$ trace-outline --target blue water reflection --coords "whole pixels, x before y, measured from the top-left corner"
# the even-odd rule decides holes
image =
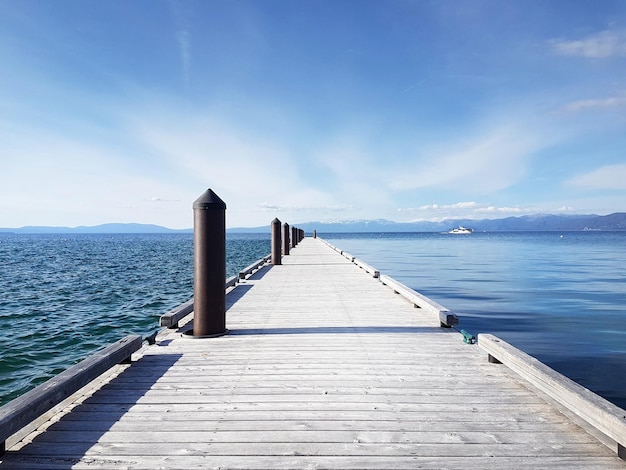
[[[626,408],[626,232],[526,232],[476,233],[469,235],[455,235],[436,233],[366,234],[319,234],[325,239],[450,309],[460,316],[461,327],[473,333],[488,332],[501,337],[621,406]]]

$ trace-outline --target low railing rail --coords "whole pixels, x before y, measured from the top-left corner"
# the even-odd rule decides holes
[[[238,276],[240,280],[244,279],[248,276],[252,274],[271,260],[271,254],[259,260],[240,271]]]
[[[161,327],[165,327],[173,329],[178,328],[180,320],[193,312],[194,306],[194,299],[192,298],[162,315],[160,317],[159,323]],[[268,263],[271,259],[271,255],[267,255],[248,266],[237,274],[226,279],[225,285],[225,289],[231,287],[235,287],[238,282],[249,276]]]
[[[327,241],[317,237],[324,243],[335,251],[339,253],[347,259],[366,271],[371,274],[374,278],[378,278],[383,284],[394,290],[394,292],[401,295],[414,304],[414,306],[437,316],[442,327],[449,328],[458,325],[459,321],[457,315],[438,303],[403,284],[387,275],[381,275],[379,270],[362,261],[351,254],[333,245]]]
[[[53,408],[117,364],[129,361],[132,353],[140,349],[142,345],[142,338],[138,335],[130,335],[97,352],[33,389],[16,398],[0,408],[0,455],[6,451],[6,440]]]
[[[380,280],[383,284],[391,288],[396,293],[402,296],[414,304],[414,306],[437,316],[442,327],[451,327],[459,323],[458,316],[446,308],[429,298],[392,278],[386,275],[381,275]]]
[[[626,460],[626,411],[570,379],[555,371],[540,361],[506,342],[490,334],[478,334],[478,344],[487,354],[490,362],[503,364],[590,425],[615,442],[614,450],[619,457]]]

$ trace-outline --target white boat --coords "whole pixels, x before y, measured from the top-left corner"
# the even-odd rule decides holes
[[[448,232],[450,234],[471,234],[473,231],[473,229],[464,227],[463,226],[459,226],[459,227],[453,229]]]

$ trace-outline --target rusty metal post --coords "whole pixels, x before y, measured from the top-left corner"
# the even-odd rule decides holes
[[[272,265],[281,265],[281,222],[277,217],[272,221],[271,228],[271,259]]]
[[[282,250],[284,256],[289,255],[290,247],[290,228],[289,224],[285,223],[283,225]]]
[[[226,204],[209,188],[193,203],[194,215],[194,306],[193,337],[201,337],[220,336],[227,332],[225,325],[225,287],[226,265],[225,228],[225,216]]]

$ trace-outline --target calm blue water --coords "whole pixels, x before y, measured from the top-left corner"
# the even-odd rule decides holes
[[[114,342],[128,334],[147,335],[157,330],[159,316],[193,296],[193,234],[97,235],[93,234],[59,235],[22,235],[0,234],[0,321],[2,325],[0,367],[0,405],[5,403],[69,367],[103,346]],[[227,277],[270,253],[270,235],[229,235],[226,242],[227,262]]]
[[[461,327],[474,334],[485,332],[494,333],[626,409],[626,232],[538,232],[534,233],[475,233],[469,236],[428,233],[392,234],[319,234],[324,238],[459,314]],[[0,405],[56,374],[100,348],[128,334],[148,335],[158,329],[158,316],[190,298],[193,292],[193,235],[5,235],[0,235],[0,319],[2,326],[0,368]],[[227,275],[232,275],[270,252],[270,235],[228,235],[227,240]]]
[[[470,235],[454,235],[434,233],[369,234],[319,234],[326,240],[457,313],[460,319],[460,327],[472,333],[492,333],[531,354],[557,370],[626,409],[626,232],[517,232],[513,233],[474,233]]]

